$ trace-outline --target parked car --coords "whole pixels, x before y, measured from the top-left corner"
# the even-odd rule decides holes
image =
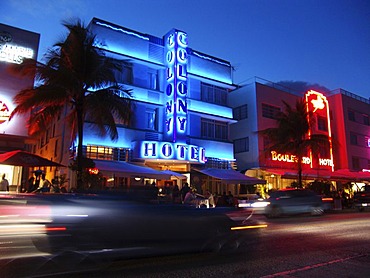
[[[270,218],[277,217],[284,215],[290,215],[308,213],[312,215],[320,215],[324,214],[322,198],[314,192],[310,190],[306,189],[283,189],[280,190],[269,192],[269,197],[266,201],[266,206],[264,212],[265,215]]]

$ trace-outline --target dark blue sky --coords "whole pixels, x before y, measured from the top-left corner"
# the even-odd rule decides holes
[[[238,84],[255,76],[275,82],[284,81],[301,81],[326,87],[331,90],[341,88],[366,98],[370,98],[370,1],[366,0],[115,0],[2,0],[0,7],[0,22],[41,34],[39,58],[44,54],[46,49],[65,35],[66,31],[61,22],[72,17],[79,17],[87,24],[94,16],[137,31],[161,37],[172,28],[180,29],[188,33],[189,46],[194,49],[231,62],[236,70],[234,74],[234,83]]]

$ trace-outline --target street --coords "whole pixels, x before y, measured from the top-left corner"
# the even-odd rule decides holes
[[[356,212],[333,212],[320,217],[303,216],[287,217],[275,219],[267,219],[263,216],[256,215],[254,219],[262,224],[267,224],[266,228],[260,229],[258,235],[243,243],[237,250],[213,253],[188,254],[150,258],[108,261],[103,262],[101,257],[86,257],[76,254],[67,254],[63,257],[46,259],[48,256],[43,255],[44,261],[34,258],[22,259],[22,274],[14,265],[17,260],[13,260],[13,267],[7,264],[2,272],[8,274],[2,277],[34,277],[49,276],[54,272],[54,277],[365,277],[370,275],[370,232],[369,212],[360,213]],[[250,233],[246,229],[243,233]],[[31,271],[27,272],[28,267]]]

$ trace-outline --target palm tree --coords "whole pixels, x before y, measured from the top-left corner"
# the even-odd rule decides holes
[[[302,159],[310,150],[314,155],[319,153],[321,149],[329,146],[328,136],[320,134],[312,134],[309,136],[310,127],[316,122],[312,112],[307,110],[307,105],[305,99],[298,99],[294,108],[284,101],[285,111],[279,112],[276,118],[277,122],[277,127],[272,128],[268,128],[259,132],[261,134],[268,137],[270,142],[265,151],[270,153],[273,150],[282,153],[288,153],[296,156],[297,160],[298,176],[298,186],[302,188]]]
[[[116,82],[115,72],[121,70],[121,62],[105,56],[104,52],[99,46],[96,38],[79,19],[74,23],[62,22],[69,32],[66,39],[55,44],[47,52],[44,57],[46,63],[41,63],[31,59],[25,60],[22,64],[14,66],[13,71],[18,74],[35,76],[35,86],[21,90],[14,98],[16,106],[12,115],[32,112],[28,122],[30,135],[41,134],[66,105],[70,106],[66,120],[72,129],[73,138],[78,137],[77,157],[76,161],[77,167],[77,188],[83,187],[81,177],[83,168],[82,164],[83,156],[83,129],[85,120],[93,123],[101,136],[109,135],[112,140],[118,140],[118,133],[116,123],[118,121],[128,124],[131,116],[131,95],[130,90],[125,89]]]

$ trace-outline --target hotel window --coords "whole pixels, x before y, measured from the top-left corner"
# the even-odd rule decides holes
[[[352,157],[352,168],[355,170],[360,170],[360,161],[359,157]]]
[[[116,71],[115,76],[116,79],[118,83],[131,84],[132,84],[133,75],[132,72],[132,66],[126,63],[123,63],[120,71]]]
[[[228,140],[228,124],[224,122],[218,121],[202,118],[201,121],[201,134],[202,138],[216,139],[221,140]]]
[[[323,131],[328,131],[327,119],[324,117],[318,116],[317,118],[317,122],[318,130]]]
[[[222,105],[226,105],[227,103],[227,89],[212,85],[201,82],[201,100],[205,102],[213,103]]]
[[[355,122],[355,112],[352,110],[348,110],[348,119],[351,121]]]
[[[113,159],[113,149],[109,147],[99,146],[92,145],[88,145],[86,148],[86,156],[91,159],[114,160]]]
[[[237,120],[240,120],[248,118],[248,105],[246,104],[244,105],[243,105],[233,108],[233,118]]]
[[[351,145],[358,145],[357,136],[358,135],[354,133],[350,133],[350,141]]]
[[[263,117],[273,119],[277,119],[277,116],[280,112],[281,111],[279,107],[273,106],[268,104],[262,103],[262,115]]]
[[[369,126],[370,124],[369,115],[363,115],[363,122],[364,124]]]
[[[146,120],[145,118],[146,124],[146,128],[152,130],[157,130],[157,119],[156,115],[157,113],[157,109],[146,109]]]
[[[156,71],[151,71],[153,72],[148,72],[148,79],[149,85],[149,89],[158,90],[159,88],[158,76],[158,72]]]
[[[236,139],[234,142],[234,151],[235,153],[248,152],[249,150],[249,137],[245,137],[245,138]]]

